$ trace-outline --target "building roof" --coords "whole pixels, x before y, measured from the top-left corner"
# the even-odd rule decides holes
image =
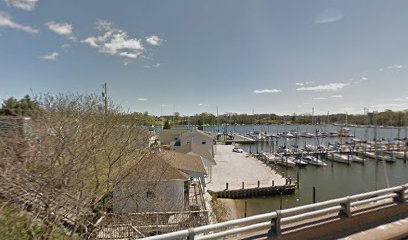
[[[190,136],[195,135],[197,134],[203,137],[207,138],[214,139],[211,135],[208,134],[203,131],[196,129],[195,129],[182,133],[180,137],[178,138],[182,139],[192,137]]]
[[[206,174],[206,170],[205,169],[202,161],[200,157],[199,156],[189,155],[188,154],[171,151],[165,151],[161,154],[165,160],[172,166],[182,171],[189,171]]]
[[[117,181],[121,181],[124,179],[130,179],[133,181],[149,181],[172,180],[188,180],[189,176],[175,167],[170,164],[164,157],[162,153],[153,153],[144,156],[138,159],[132,160],[125,164],[121,168],[117,170],[116,175]]]
[[[189,130],[181,130],[167,129],[163,129],[160,133],[160,138],[162,143],[170,143],[170,142],[175,140],[175,138],[181,136],[182,134],[187,132]]]
[[[191,142],[193,143],[188,143],[175,150],[175,152],[186,153],[194,153],[206,159],[215,165],[216,165],[216,163],[213,157],[211,152],[205,147],[195,142]]]

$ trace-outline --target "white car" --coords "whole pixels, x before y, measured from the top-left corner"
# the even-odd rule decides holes
[[[243,149],[235,147],[235,149],[234,147],[232,151],[238,153],[243,153]]]

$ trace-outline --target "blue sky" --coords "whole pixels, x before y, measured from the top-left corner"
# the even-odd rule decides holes
[[[364,107],[374,110],[393,109],[397,110],[408,109],[408,29],[405,25],[408,21],[408,1],[351,0],[243,1],[237,0],[209,1],[103,0],[0,0],[0,99],[12,96],[20,97],[27,93],[62,92],[99,93],[103,82],[107,81],[110,97],[126,110],[170,115],[174,109],[184,115],[205,112],[215,112],[218,105],[220,112],[260,113],[297,114],[310,112],[313,106],[317,113],[336,112],[362,113]]]

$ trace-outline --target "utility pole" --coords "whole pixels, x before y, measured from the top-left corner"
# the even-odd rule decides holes
[[[217,134],[220,132],[219,119],[218,106],[216,106],[217,121]]]
[[[105,82],[102,86],[103,89],[102,96],[104,99],[104,113],[107,114],[108,108],[108,102],[107,87],[107,83]]]
[[[174,124],[172,124],[174,128],[175,124],[175,104],[173,104],[173,118],[172,123]]]
[[[316,124],[314,122],[314,107],[312,107],[312,125]]]

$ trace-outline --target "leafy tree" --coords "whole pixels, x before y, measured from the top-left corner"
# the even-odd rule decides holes
[[[0,110],[0,114],[3,115],[9,115],[13,116],[22,115],[26,115],[30,116],[34,110],[40,109],[38,103],[34,100],[28,95],[25,95],[22,99],[18,100],[16,98],[12,97],[9,98],[3,101],[2,106]]]
[[[170,129],[171,128],[170,124],[168,120],[166,120],[164,124],[163,130],[164,129]]]

